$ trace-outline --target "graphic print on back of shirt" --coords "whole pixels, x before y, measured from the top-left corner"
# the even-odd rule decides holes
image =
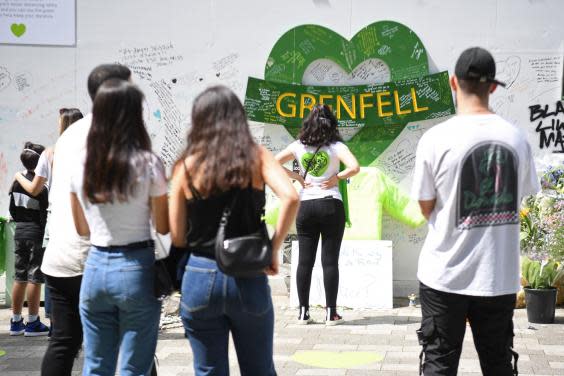
[[[316,154],[308,152],[304,154],[301,159],[301,163],[305,171],[309,166],[308,174],[311,174],[312,176],[319,177],[323,175],[329,166],[330,159],[328,153],[320,149]]]
[[[497,142],[493,143],[489,142],[476,145],[464,158],[461,171],[460,184],[458,195],[456,223],[459,230],[467,230],[477,227],[502,225],[519,223],[518,210],[517,172],[518,160],[517,154],[508,146]]]

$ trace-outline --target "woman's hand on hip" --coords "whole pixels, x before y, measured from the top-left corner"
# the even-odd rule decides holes
[[[320,187],[323,189],[329,189],[334,187],[338,185],[339,181],[339,180],[336,174],[324,181],[320,184]]]

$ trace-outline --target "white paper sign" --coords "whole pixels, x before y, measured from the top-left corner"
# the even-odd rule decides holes
[[[38,45],[48,45],[71,46],[76,45],[76,0],[0,0],[0,44]]]
[[[362,240],[344,240],[341,246],[339,263],[340,279],[337,305],[352,308],[363,308],[388,309],[393,308],[392,247],[392,241]],[[313,270],[310,294],[310,305],[318,305],[325,306],[325,296],[323,282],[323,275],[321,263],[321,250],[319,245],[317,252],[316,262]],[[296,277],[299,255],[298,241],[293,241],[292,246],[291,269],[292,276],[291,283],[290,304],[295,307],[299,306],[296,284]]]

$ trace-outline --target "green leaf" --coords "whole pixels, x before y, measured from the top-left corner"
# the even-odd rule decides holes
[[[564,263],[559,263],[561,264],[557,267],[555,276],[554,277],[551,284],[554,287],[558,287],[564,280]]]

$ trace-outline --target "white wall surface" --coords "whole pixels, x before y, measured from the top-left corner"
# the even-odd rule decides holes
[[[452,70],[459,53],[469,46],[479,45],[490,49],[501,65],[513,56],[519,57],[521,69],[512,88],[499,94],[497,105],[502,113],[526,131],[539,161],[545,164],[560,156],[538,146],[537,124],[529,121],[528,105],[555,104],[562,90],[562,73],[561,64],[557,82],[539,80],[530,60],[549,56],[561,62],[564,50],[563,0],[397,0],[393,1],[357,0],[288,0],[282,1],[248,0],[244,1],[222,0],[196,1],[174,0],[99,0],[93,1],[77,0],[77,47],[0,46],[0,215],[7,212],[7,193],[15,172],[20,169],[19,154],[24,142],[28,140],[49,145],[55,142],[57,135],[57,115],[59,107],[79,107],[85,114],[91,109],[85,79],[92,68],[100,63],[120,62],[139,67],[133,78],[145,92],[147,103],[145,117],[157,151],[170,162],[182,144],[189,121],[191,101],[196,94],[211,84],[220,83],[231,86],[243,100],[248,76],[263,78],[266,59],[278,38],[292,27],[303,24],[319,24],[350,38],[363,27],[380,20],[393,20],[410,27],[424,43],[433,71]],[[425,233],[425,229],[411,230],[387,218],[384,227],[384,239],[394,240],[394,275],[396,295],[405,295],[416,287],[417,258]],[[164,51],[156,62],[134,49],[153,48]],[[407,190],[410,184],[409,175],[396,178]],[[149,67],[151,76],[138,74]]]

